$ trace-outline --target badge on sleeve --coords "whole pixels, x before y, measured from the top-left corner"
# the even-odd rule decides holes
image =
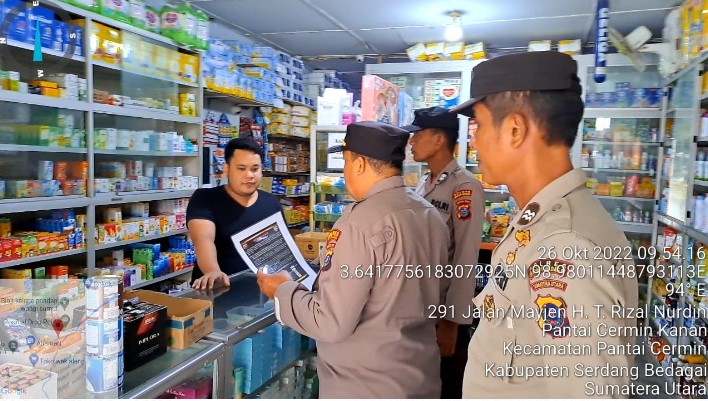
[[[569,333],[570,329],[570,325],[567,313],[567,306],[563,299],[550,296],[551,295],[541,296],[536,297],[535,303],[539,309],[539,314],[538,325],[544,335],[550,335],[553,339],[566,337]]]
[[[494,295],[486,295],[483,301],[483,316],[489,321],[491,321],[494,316],[495,302],[493,296]]]
[[[529,230],[523,230],[519,231],[516,231],[515,236],[515,238],[519,247],[524,247],[528,246],[531,240],[531,234]]]
[[[507,255],[506,260],[506,264],[509,265],[513,264],[513,263],[515,260],[516,255],[516,251],[512,252],[509,252]]]
[[[540,209],[540,204],[533,202],[525,207],[523,211],[519,220],[519,225],[526,225],[533,221]]]
[[[337,242],[341,235],[341,231],[337,229],[333,229],[329,234],[326,241],[325,250],[325,254],[321,262],[321,271],[326,272],[331,268],[331,264],[335,246]]]
[[[466,199],[461,199],[456,201],[456,216],[458,220],[464,221],[470,219],[472,214],[471,211],[471,201]]]

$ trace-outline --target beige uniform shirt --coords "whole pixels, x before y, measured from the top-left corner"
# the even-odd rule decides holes
[[[439,299],[439,281],[427,272],[425,265],[445,264],[447,258],[448,240],[446,227],[438,212],[427,202],[413,191],[405,187],[402,177],[396,176],[375,184],[363,200],[350,206],[336,223],[319,257],[321,268],[312,293],[294,282],[283,283],[276,291],[276,313],[280,321],[302,334],[318,340],[318,372],[322,398],[435,398],[440,394],[439,364],[440,356],[436,341],[435,320],[429,317]]]
[[[463,398],[585,398],[598,393],[597,387],[607,390],[606,385],[627,385],[630,381],[627,374],[605,369],[609,367],[631,367],[638,350],[633,333],[611,331],[636,326],[636,320],[626,312],[638,305],[638,285],[633,272],[628,272],[632,266],[631,249],[626,238],[597,199],[584,187],[586,176],[581,170],[574,170],[558,178],[539,192],[515,218],[506,235],[495,250],[491,261],[497,271],[473,302],[484,315],[471,341],[463,388]]]
[[[450,241],[447,264],[453,267],[444,271],[441,280],[441,303],[452,313],[446,314],[445,319],[461,324],[472,324],[472,318],[464,317],[472,304],[472,299],[475,295],[475,277],[474,268],[477,264],[482,236],[484,213],[484,191],[480,182],[468,171],[461,168],[454,159],[443,170],[438,177],[431,181],[430,174],[425,175],[416,191],[438,209],[448,226]]]

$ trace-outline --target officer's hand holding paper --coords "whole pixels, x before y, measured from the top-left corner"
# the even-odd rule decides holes
[[[281,213],[276,213],[262,221],[239,232],[231,237],[237,251],[252,271],[257,274],[263,268],[263,272],[259,275],[259,283],[264,280],[278,280],[278,284],[282,283],[287,275],[289,279],[300,283],[311,291],[316,275],[297,248],[295,243],[289,231]],[[266,273],[275,277],[271,279],[262,273]],[[272,299],[272,293],[268,296]]]

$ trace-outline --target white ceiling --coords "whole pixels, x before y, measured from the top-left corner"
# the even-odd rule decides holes
[[[405,49],[420,42],[444,41],[444,27],[450,20],[446,13],[453,10],[462,10],[463,40],[468,43],[483,41],[493,54],[495,49],[525,48],[530,40],[543,40],[581,39],[584,43],[593,42],[596,0],[189,0],[193,5],[204,10],[217,22],[253,40],[305,58],[313,68],[331,68],[360,75],[365,65],[354,60],[356,55],[367,55],[366,63],[378,62],[376,55],[383,55],[382,62],[408,61],[403,58]],[[651,29],[655,38],[660,38],[665,17],[672,8],[680,4],[682,0],[610,0],[610,24],[625,35],[639,25],[645,25]],[[238,39],[228,28],[213,31],[213,36],[226,40]]]

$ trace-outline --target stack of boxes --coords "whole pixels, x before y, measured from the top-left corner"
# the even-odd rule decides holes
[[[94,145],[95,149],[106,150],[125,150],[147,152],[174,152],[197,153],[197,148],[195,144],[176,132],[156,132],[151,130],[139,131],[135,131],[112,128],[102,128],[94,130]]]
[[[165,167],[155,167],[154,162],[143,162],[139,160],[122,162],[101,162],[96,165],[96,177],[93,182],[97,193],[121,192],[129,192],[147,190],[183,190],[198,189],[199,179],[195,176],[184,176],[181,166]]]
[[[457,60],[479,60],[487,58],[484,42],[480,42],[472,44],[466,45],[462,42],[447,43],[443,42],[426,43],[419,43],[407,49],[406,50],[410,60],[414,62]]]
[[[4,262],[73,249],[83,248],[85,244],[84,234],[86,230],[85,215],[75,215],[72,210],[55,210],[45,218],[38,218],[36,224],[37,231],[21,231],[13,233],[10,219],[0,219],[0,262]]]
[[[268,143],[268,156],[272,162],[273,172],[307,172],[309,168],[309,152],[307,144],[299,143]]]
[[[122,217],[123,213],[121,207],[111,207],[103,210],[104,224],[97,224],[96,233],[96,243],[100,245],[158,235],[167,234],[172,231],[186,229],[186,206],[165,208],[158,205],[159,213],[151,215],[146,203],[136,203],[130,207],[130,218],[124,221]],[[187,199],[181,199],[167,202],[177,202],[182,205],[186,205]]]
[[[292,106],[285,104],[279,108],[272,108],[271,112],[264,114],[268,123],[268,128],[267,130],[269,134],[294,136],[306,138],[310,136],[311,127],[316,120],[316,116],[310,107],[302,106]]]
[[[305,67],[303,62],[284,53],[278,53],[276,56],[275,70],[278,75],[279,98],[286,100],[303,104],[314,107],[316,96],[309,96],[306,90],[305,75]]]

